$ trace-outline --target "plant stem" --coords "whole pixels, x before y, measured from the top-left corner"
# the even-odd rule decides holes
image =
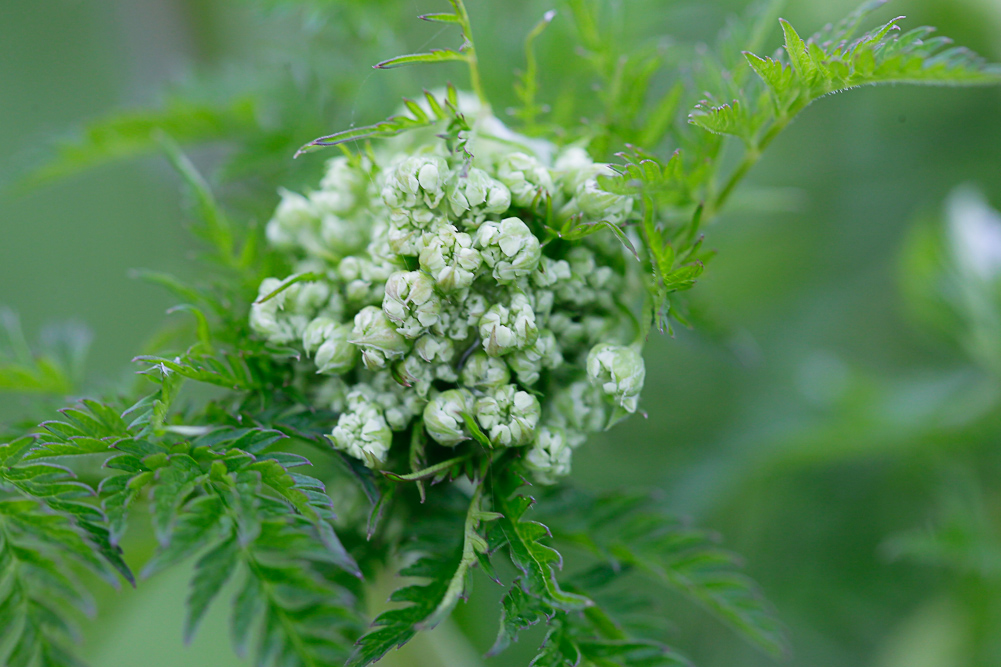
[[[451,0],[454,9],[459,18],[466,44],[465,51],[470,72],[471,86],[486,111],[490,111],[490,105],[483,88],[474,41],[472,36],[471,23],[463,0]]]
[[[770,128],[754,146],[749,147],[743,159],[731,175],[726,184],[715,198],[706,208],[706,220],[714,218],[723,207],[736,188],[753,166],[757,164],[766,148],[790,122],[793,114],[788,114],[782,117],[777,118]]]

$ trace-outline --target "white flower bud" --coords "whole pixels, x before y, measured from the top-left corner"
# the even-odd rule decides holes
[[[368,174],[352,165],[349,159],[345,156],[338,156],[327,161],[325,173],[320,183],[320,192],[324,194],[322,210],[340,216],[348,214],[359,202],[358,194],[365,191],[368,183]]]
[[[566,434],[562,429],[555,427],[541,427],[535,441],[525,457],[525,466],[532,472],[535,479],[539,484],[546,485],[555,484],[558,478],[568,476],[571,470],[571,460],[572,450],[568,443]]]
[[[425,334],[415,341],[414,350],[425,362],[434,363],[450,363],[455,355],[455,346],[451,339],[431,334]]]
[[[379,307],[370,306],[363,309],[355,316],[351,342],[361,348],[364,365],[371,370],[381,369],[385,366],[387,359],[401,358],[409,348],[406,339],[397,332],[394,325]]]
[[[506,363],[501,359],[489,356],[481,350],[470,356],[462,370],[461,377],[463,386],[479,389],[485,389],[498,387],[508,384],[510,380],[510,372]]]
[[[432,276],[442,290],[447,292],[466,288],[472,284],[482,261],[481,253],[474,248],[472,239],[468,234],[459,232],[453,225],[442,225],[433,233],[425,234],[419,256],[420,267]]]
[[[551,369],[556,368],[563,363],[563,357],[555,336],[550,330],[542,330],[534,345],[508,355],[504,358],[510,368],[515,374],[522,385],[529,386],[534,384],[539,380],[541,369]]]
[[[523,391],[519,391],[515,385],[509,384],[492,390],[485,396],[478,399],[475,404],[475,415],[478,423],[494,445],[513,447],[522,446],[530,443],[534,437],[536,428],[541,414],[541,409],[538,399],[533,395]]]
[[[478,328],[484,349],[488,355],[496,357],[532,345],[538,337],[538,330],[534,313],[525,294],[514,294],[508,307],[497,303],[488,309],[480,319]]]
[[[390,371],[383,371],[376,374],[370,382],[372,400],[383,412],[386,420],[392,430],[397,431],[405,430],[414,418],[422,412],[426,403],[424,396],[414,387],[407,387],[399,383],[400,377],[396,377]],[[411,369],[420,374],[421,369],[411,364]],[[398,365],[398,369],[402,370],[404,362]]]
[[[320,281],[294,283],[282,292],[287,296],[283,306],[289,313],[307,316],[311,318],[327,307],[331,300],[331,289],[328,283]]]
[[[631,413],[635,412],[645,378],[645,367],[643,359],[638,349],[606,343],[600,343],[592,348],[587,357],[587,372],[590,380],[627,412]]]
[[[454,216],[461,217],[472,209],[478,213],[468,221],[475,226],[481,222],[484,215],[504,213],[511,205],[511,193],[503,183],[491,177],[482,169],[470,168],[465,176],[457,173],[449,185],[448,192],[448,200]]]
[[[441,445],[453,447],[470,437],[465,425],[464,414],[470,414],[473,401],[472,395],[467,390],[457,389],[442,392],[433,398],[426,406],[423,414],[425,427],[431,437]]]
[[[350,389],[344,379],[338,376],[333,376],[323,380],[321,384],[317,385],[311,394],[311,404],[336,413],[344,412],[347,408],[347,394]]]
[[[323,342],[330,336],[337,327],[339,323],[329,317],[321,316],[313,319],[305,329],[302,336],[302,341],[303,347],[307,355],[312,355]]]
[[[484,262],[492,269],[495,280],[503,284],[510,283],[535,271],[539,265],[541,258],[541,246],[538,239],[523,221],[515,217],[509,217],[500,222],[486,222],[476,232],[475,243],[481,250]]]
[[[422,397],[427,396],[435,379],[434,366],[412,353],[406,356],[402,361],[397,362],[394,368],[398,381],[402,382],[405,388],[415,392]]]
[[[577,447],[585,441],[586,434],[600,432],[606,427],[609,417],[609,411],[601,390],[593,386],[587,381],[577,381],[556,391],[550,404],[553,410],[547,418],[550,422],[563,428],[571,447]]]
[[[329,213],[323,215],[320,222],[319,235],[325,250],[333,257],[341,257],[348,256],[361,250],[370,241],[367,232],[371,227],[360,224],[355,220],[345,218]],[[324,193],[312,193],[311,200],[323,199]]]
[[[444,182],[448,175],[448,166],[444,159],[434,156],[419,156],[405,158],[389,175],[381,195],[387,206],[396,209],[412,209],[422,205],[431,208],[437,207],[444,195]]]
[[[261,303],[260,300],[272,293],[281,286],[282,281],[276,278],[266,278],[259,287],[258,301],[251,305],[249,324],[254,332],[266,338],[272,343],[284,345],[292,342],[300,338],[311,318],[295,312],[291,308],[286,312],[286,306],[295,306],[294,297],[299,285],[294,285]]]
[[[358,358],[358,347],[350,342],[352,335],[352,326],[345,324],[339,324],[324,330],[324,339],[317,349],[314,361],[317,367],[317,373],[340,375],[348,372],[356,365]]]
[[[391,265],[373,261],[369,258],[356,256],[349,256],[342,259],[337,268],[337,272],[345,284],[344,291],[346,299],[350,304],[358,306],[381,304],[384,294],[384,283],[395,269]]]
[[[578,186],[573,197],[559,212],[560,217],[568,217],[580,214],[585,220],[594,221],[607,221],[615,225],[623,223],[632,211],[633,203],[633,198],[607,192],[601,189],[596,178],[589,178]]]
[[[521,207],[531,206],[536,199],[547,194],[552,195],[555,190],[551,175],[548,169],[535,158],[524,153],[511,153],[500,159],[497,168],[497,177],[510,191],[512,200],[515,205]]]
[[[341,414],[337,424],[329,437],[335,448],[363,461],[371,468],[377,468],[385,463],[392,440],[392,433],[380,411],[371,404],[360,404],[356,401],[351,411]]]
[[[386,282],[383,309],[387,317],[398,325],[397,331],[406,337],[412,339],[418,337],[439,321],[440,301],[435,291],[433,278],[420,271],[400,272],[393,273]]]
[[[594,252],[582,246],[578,246],[568,251],[566,259],[570,269],[570,276],[559,281],[552,288],[559,302],[572,304],[580,307],[595,306],[608,310],[614,309],[615,299],[621,289],[622,279],[611,267],[599,264]]]
[[[268,241],[276,248],[286,250],[308,247],[315,244],[316,233],[319,223],[319,218],[307,198],[297,193],[281,188],[279,192],[281,196],[281,200],[272,218],[268,223],[265,230]]]

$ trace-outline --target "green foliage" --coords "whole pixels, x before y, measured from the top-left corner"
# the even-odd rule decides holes
[[[440,101],[430,92],[425,91],[424,99],[427,104],[427,110],[418,103],[405,99],[404,103],[410,115],[398,115],[376,124],[344,131],[315,139],[299,149],[297,156],[317,148],[338,145],[348,142],[372,138],[381,138],[394,136],[407,131],[431,126],[443,121],[449,123],[449,131],[457,137],[460,132],[468,132],[469,127],[465,119],[458,109],[458,94],[455,88],[449,84],[446,89],[445,97]]]
[[[90,333],[81,326],[72,324],[50,329],[43,333],[43,344],[40,352],[33,351],[25,338],[17,315],[8,308],[0,307],[0,392],[36,393],[41,394],[64,395],[71,393],[83,379],[83,366],[90,340]]]
[[[488,545],[481,533],[481,524],[498,519],[499,515],[482,509],[483,488],[481,485],[474,493],[465,516],[461,544],[455,545],[448,535],[456,529],[436,520],[416,532],[417,539],[407,546],[408,550],[419,555],[418,559],[401,571],[400,576],[428,579],[426,584],[408,586],[395,591],[389,601],[396,603],[408,603],[403,607],[385,612],[375,619],[372,629],[358,641],[357,648],[348,663],[348,667],[362,667],[380,659],[391,649],[403,646],[420,630],[432,629],[448,616],[460,598],[465,599],[471,569],[480,562],[479,556],[486,552]]]
[[[116,567],[131,581],[131,575],[118,553],[110,544],[102,513],[85,500],[94,494],[91,488],[77,481],[69,470],[47,461],[30,460],[35,439],[26,437],[0,446],[0,613],[0,623],[6,629],[0,647],[3,664],[19,667],[79,664],[66,650],[66,643],[79,637],[70,610],[90,614],[95,610],[93,600],[76,576],[75,569],[85,568],[112,584],[117,585]]]
[[[59,146],[57,158],[32,174],[27,185],[38,185],[107,163],[158,151],[160,135],[166,135],[184,143],[197,143],[223,140],[238,141],[255,131],[256,118],[259,111],[253,98],[246,97],[238,98],[220,104],[190,100],[182,96],[175,96],[168,99],[161,110],[142,110],[123,113],[95,121],[85,128],[82,136],[72,141],[66,140]]]
[[[326,120],[325,104],[306,105],[274,81],[208,102],[173,96],[162,111],[122,115],[96,123],[36,178],[45,179],[152,150],[164,150],[192,195],[195,234],[204,243],[205,287],[194,287],[167,275],[146,275],[184,300],[175,310],[191,315],[192,330],[135,359],[153,392],[118,403],[85,400],[0,451],[0,627],[14,628],[0,643],[7,665],[73,664],[63,645],[74,635],[70,616],[93,606],[73,571],[85,568],[112,582],[133,579],[118,546],[140,508],[149,510],[157,548],[142,577],[193,560],[184,637],[189,641],[229,581],[237,587],[231,618],[233,643],[241,655],[253,646],[258,665],[367,665],[443,621],[467,594],[475,567],[497,581],[493,558],[509,558],[515,573],[501,602],[500,630],[490,654],[502,652],[527,628],[545,623],[546,638],[532,666],[655,667],[689,662],[627,621],[630,610],[608,590],[633,573],[686,595],[772,656],[786,653],[785,633],[758,589],[711,534],[688,527],[639,495],[592,496],[563,489],[551,495],[523,487],[519,459],[487,452],[491,442],[465,414],[472,438],[444,459],[426,453],[419,424],[409,433],[410,455],[380,480],[358,462],[333,452],[324,439],[337,415],[306,395],[297,351],[271,347],[249,333],[246,311],[262,278],[290,269],[268,253],[259,227],[241,227],[179,145],[224,140],[240,145],[223,175],[284,176],[291,147]],[[967,85],[999,82],[1001,73],[963,49],[949,49],[926,28],[900,34],[896,19],[856,39],[862,20],[880,3],[869,3],[844,22],[805,41],[784,20],[785,55],[757,57],[778,4],[766,5],[746,29],[730,31],[728,51],[696,58],[694,85],[716,91],[684,120],[676,116],[692,93],[683,80],[656,81],[669,57],[660,44],[627,50],[595,1],[570,0],[569,6],[587,63],[599,84],[596,103],[582,126],[547,117],[533,44],[554,15],[548,12],[525,39],[526,68],[516,88],[521,131],[587,146],[594,155],[616,154],[621,162],[596,180],[605,193],[631,196],[636,205],[623,224],[582,222],[539,198],[551,242],[599,242],[598,231],[610,231],[646,268],[646,322],[668,330],[678,294],[695,286],[713,253],[703,249],[702,234],[774,137],[805,107],[822,96],[867,84],[900,83]],[[459,93],[449,84],[442,98],[426,92],[420,102],[405,100],[405,112],[381,122],[320,137],[298,151],[359,142],[434,127],[454,151],[466,151],[475,126],[459,109]],[[1,312],[6,338],[0,342],[0,389],[65,395],[76,389],[81,345],[64,362],[54,353],[32,354],[12,316]],[[454,11],[419,17],[462,29],[462,46],[383,60],[376,68],[451,61],[468,63],[473,88],[488,113],[467,11],[461,0],[450,0]],[[299,453],[307,446],[341,464],[370,507],[350,507],[335,533],[334,502],[323,481],[294,470],[311,462]],[[390,608],[364,631],[360,579],[391,558],[408,562],[399,574],[424,580],[395,591]],[[97,493],[54,462],[102,461]],[[897,551],[948,558],[941,541],[911,538],[896,541]],[[325,69],[312,67],[302,95],[319,95]],[[729,136],[741,140],[744,157],[727,175]],[[299,268],[293,277],[259,303],[319,274]],[[319,109],[308,124],[297,115],[304,106]],[[574,557],[564,574],[563,544]]]
[[[598,579],[612,578],[628,571],[634,571],[685,595],[737,630],[748,640],[774,656],[784,655],[789,648],[784,630],[756,584],[740,571],[742,563],[736,555],[719,547],[717,537],[705,531],[691,528],[657,508],[648,496],[615,494],[594,497],[576,491],[559,500],[559,511],[553,512],[553,537],[584,549],[600,561],[587,576]]]
[[[901,83],[939,85],[985,85],[1001,82],[1001,70],[962,47],[945,48],[950,40],[940,37],[930,37],[934,30],[925,26],[901,34],[898,24],[904,17],[899,17],[859,37],[854,38],[863,20],[887,0],[874,0],[865,4],[838,25],[826,29],[804,41],[788,22],[781,20],[785,53],[774,58],[758,56],[748,50],[744,54],[749,65],[765,85],[766,92],[757,98],[752,94],[724,105],[703,100],[690,115],[690,122],[711,132],[736,136],[745,142],[751,151],[759,151],[797,114],[813,101],[826,95],[865,85]]]

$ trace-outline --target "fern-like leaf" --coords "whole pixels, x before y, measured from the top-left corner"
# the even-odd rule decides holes
[[[674,518],[661,512],[647,497],[615,494],[591,498],[581,493],[571,493],[559,506],[565,510],[554,514],[554,535],[559,540],[565,540],[583,547],[605,561],[603,577],[612,578],[631,569],[682,593],[733,627],[748,640],[774,656],[786,654],[787,642],[783,627],[755,583],[741,572],[741,560],[732,553],[720,548],[712,534],[686,526]]]
[[[447,617],[460,599],[465,597],[469,572],[480,562],[479,556],[487,552],[488,545],[481,533],[481,523],[496,520],[499,515],[483,510],[483,489],[482,484],[474,493],[466,512],[460,547],[446,536],[428,533],[429,538],[414,546],[415,550],[424,552],[419,559],[401,571],[401,576],[424,578],[428,583],[407,586],[394,592],[390,599],[394,602],[407,604],[403,607],[387,611],[376,618],[370,631],[360,639],[347,667],[363,667],[380,659],[390,650],[404,645],[420,630],[431,629]]]
[[[374,138],[387,138],[412,130],[432,126],[442,122],[458,123],[463,131],[469,129],[458,109],[458,94],[455,88],[449,84],[444,98],[440,101],[430,92],[425,91],[424,98],[427,108],[413,101],[405,100],[405,105],[408,113],[394,116],[373,125],[351,129],[318,138],[301,147],[295,156],[320,148],[339,145],[348,142]]]

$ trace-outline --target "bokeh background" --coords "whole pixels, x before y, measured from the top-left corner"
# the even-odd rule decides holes
[[[860,90],[815,104],[775,143],[732,208],[708,232],[707,242],[720,252],[690,297],[697,327],[650,337],[644,419],[636,417],[576,453],[575,477],[586,488],[655,488],[675,511],[724,535],[724,545],[742,554],[790,630],[794,647],[789,666],[954,667],[1001,664],[1001,363],[1001,329],[992,312],[973,318],[961,303],[963,273],[950,272],[942,205],[956,186],[971,184],[1001,207],[1001,89],[896,88]],[[137,267],[192,276],[197,270],[178,181],[164,159],[107,136],[115,160],[73,154],[48,171],[59,144],[82,136],[86,124],[116,113],[168,108],[182,99],[246,109],[247,124],[202,129],[233,138],[256,127],[254,155],[239,155],[227,141],[193,142],[191,153],[241,219],[264,222],[280,184],[292,187],[316,178],[323,156],[291,161],[292,148],[321,134],[386,117],[402,96],[466,76],[457,66],[375,72],[369,65],[399,53],[450,43],[454,36],[414,16],[447,8],[440,0],[1,0],[0,13],[0,304],[17,312],[29,339],[56,321],[76,320],[94,333],[82,387],[95,393],[130,381],[130,360],[167,320],[172,297],[131,275]],[[129,591],[101,593],[101,612],[87,626],[84,654],[96,666],[244,665],[229,651],[224,604],[209,618],[191,647],[181,645],[185,572],[173,571]],[[557,0],[468,0],[489,95],[500,110],[512,102],[511,73],[522,65],[522,37]],[[623,41],[662,40],[669,52],[712,41],[729,17],[746,9],[743,0],[623,0],[618,3]],[[1001,61],[1001,0],[896,0],[876,18],[907,14],[907,26],[931,24],[994,61]],[[775,665],[696,607],[668,599],[673,613],[667,639],[704,667]],[[543,95],[585,85],[569,19],[560,14],[538,43]],[[459,607],[456,620],[478,650],[492,643],[496,608],[489,593]],[[848,13],[854,2],[790,0],[782,15],[807,33]],[[38,417],[39,397],[0,394],[0,420]],[[435,667],[433,641],[388,663]],[[518,653],[485,665],[524,665]]]

